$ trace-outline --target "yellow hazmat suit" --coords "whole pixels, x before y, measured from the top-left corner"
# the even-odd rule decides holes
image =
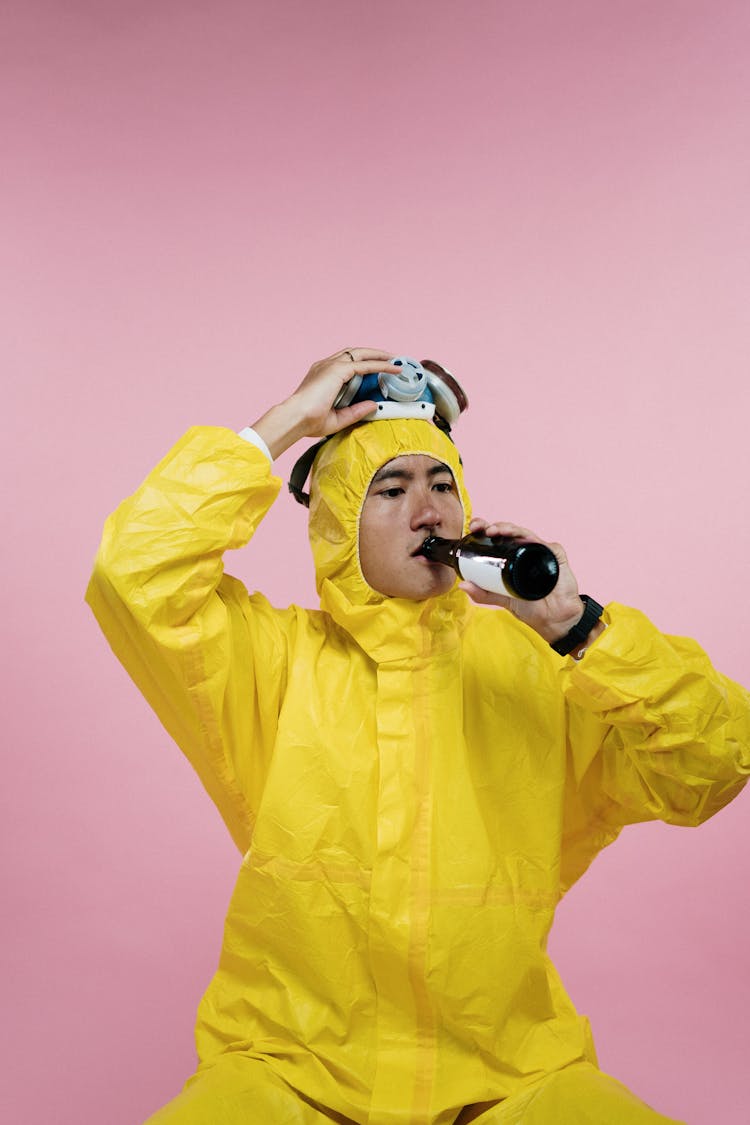
[[[196,1034],[200,1068],[181,1095],[152,1120],[161,1123],[226,1125],[350,1121],[371,1125],[444,1125],[456,1121],[520,1122],[605,1121],[609,1124],[664,1121],[598,1069],[586,1020],[577,1015],[544,948],[559,897],[626,823],[652,818],[689,826],[702,822],[738,793],[750,768],[747,693],[717,673],[694,641],[662,636],[639,612],[612,604],[605,613],[608,627],[579,663],[557,656],[539,636],[506,613],[473,605],[460,590],[421,603],[382,597],[365,584],[358,561],[358,519],[369,482],[379,467],[396,455],[424,453],[450,465],[469,516],[457,450],[437,428],[423,421],[378,421],[330,439],[316,459],[309,526],[322,609],[276,608],[223,572],[222,553],[246,543],[279,491],[264,454],[227,429],[192,429],[108,521],[87,598],[117,655],[198,772],[244,857],[228,915],[219,968],[200,1006]],[[566,1118],[564,1108],[583,1096],[586,1108]]]

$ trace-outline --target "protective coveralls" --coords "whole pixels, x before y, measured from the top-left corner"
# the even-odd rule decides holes
[[[244,856],[227,919],[219,968],[200,1005],[196,1033],[200,1067],[181,1095],[152,1119],[162,1125],[345,1121],[374,1125],[443,1125],[487,1111],[487,1122],[639,1122],[663,1120],[598,1071],[587,1021],[576,1013],[544,948],[559,897],[626,823],[652,818],[689,826],[704,821],[738,793],[750,768],[747,692],[716,672],[692,640],[662,636],[640,612],[611,603],[607,628],[579,663],[563,657],[509,614],[473,605],[460,590],[421,603],[384,597],[365,585],[358,559],[358,520],[369,482],[379,467],[398,455],[423,453],[447,463],[455,476],[468,522],[469,508],[457,450],[437,428],[425,422],[381,420],[330,439],[316,458],[309,526],[322,608],[278,610],[223,572],[222,553],[247,542],[280,487],[263,454],[228,429],[193,428],[108,521],[87,597],[115,652],[192,763]],[[583,1077],[584,1109],[566,1117]]]

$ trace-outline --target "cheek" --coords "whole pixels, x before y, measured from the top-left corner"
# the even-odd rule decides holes
[[[382,520],[378,518],[379,513],[372,508],[368,510],[365,506],[362,512],[359,523],[359,543],[360,553],[366,553],[383,535]]]
[[[358,548],[360,567],[362,573],[369,585],[373,585],[372,580],[377,578],[385,545],[389,543],[391,538],[387,532],[387,522],[381,518],[381,514],[377,509],[365,508],[360,519]]]
[[[378,498],[370,506],[366,503],[361,515],[359,525],[360,544],[366,542],[370,545],[377,544],[390,540],[393,535],[398,534],[404,523],[408,521],[408,512],[404,504],[392,500],[376,502]]]
[[[456,537],[460,537],[463,532],[464,520],[464,515],[463,508],[459,499],[456,497],[451,500],[444,514],[444,521],[447,526],[456,531]]]

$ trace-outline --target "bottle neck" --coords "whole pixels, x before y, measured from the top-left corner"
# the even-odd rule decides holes
[[[464,540],[447,539],[437,536],[427,536],[419,552],[430,560],[450,566],[457,570],[457,554]]]

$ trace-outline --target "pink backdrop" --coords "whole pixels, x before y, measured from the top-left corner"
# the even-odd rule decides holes
[[[585,591],[643,607],[664,630],[697,636],[725,672],[749,682],[747,601],[748,225],[748,6],[745,0],[584,0],[362,3],[352,0],[21,3],[4,7],[2,30],[3,351],[4,663],[3,905],[4,1121],[134,1125],[177,1090],[193,1066],[192,1015],[215,964],[238,857],[199,785],[109,652],[81,598],[103,520],[189,423],[244,425],[295,385],[312,360],[348,344],[372,344],[442,360],[468,385],[473,405],[458,434],[478,512],[515,519],[567,544]],[[592,1018],[602,1065],[666,1112],[697,1125],[747,1125],[749,834],[746,796],[697,833],[654,825],[630,829],[562,905],[551,948],[576,1003]],[[283,497],[258,535],[259,551],[233,556],[229,568],[282,603],[313,598],[302,511]],[[268,550],[275,535],[291,545],[284,559]]]

